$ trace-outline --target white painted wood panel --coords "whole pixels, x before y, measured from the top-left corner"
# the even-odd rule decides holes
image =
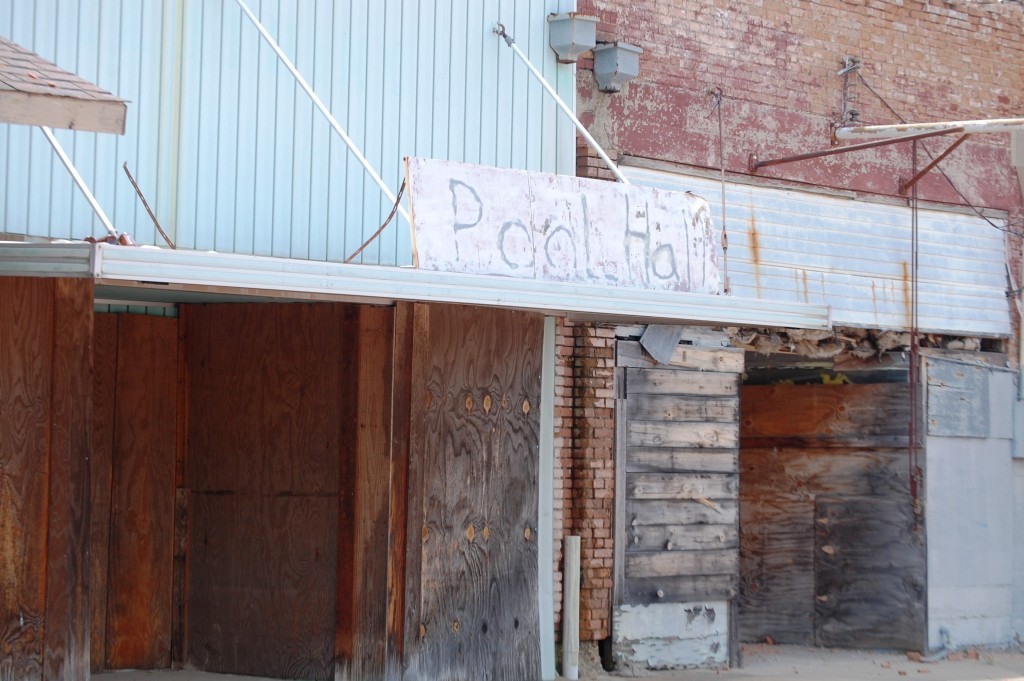
[[[422,269],[673,291],[718,293],[718,232],[713,227],[707,203],[694,194],[558,175],[510,170],[422,158],[408,159],[408,187],[414,219],[415,263]]]

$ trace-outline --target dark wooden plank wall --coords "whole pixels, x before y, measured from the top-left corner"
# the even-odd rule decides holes
[[[190,306],[187,310],[188,442],[185,483],[190,491],[187,581],[187,660],[199,670],[292,678],[327,679],[334,675],[339,548],[339,463],[354,456],[354,439],[342,435],[352,424],[357,391],[355,376],[343,374],[344,360],[358,331],[354,307],[309,304],[239,305]]]
[[[91,671],[96,672],[106,669],[106,654],[107,594],[109,555],[111,494],[114,440],[116,385],[117,380],[118,314],[96,314],[94,318],[93,366],[94,371],[93,412],[93,438],[90,465],[91,508],[90,513],[90,631]]]
[[[169,667],[172,609],[172,591],[177,360],[177,323],[176,319],[141,315],[122,315],[118,324],[117,363],[111,482],[109,552],[107,588],[106,668],[111,669],[159,669]]]
[[[903,515],[887,516],[894,507],[910,512],[914,505],[909,496],[907,449],[909,417],[909,389],[906,383],[850,385],[746,386],[742,392],[740,503],[741,513],[741,596],[739,602],[740,638],[754,642],[770,637],[777,642],[875,648],[885,638],[888,647],[918,648],[923,642],[924,553],[920,532],[904,522]],[[882,582],[902,585],[901,589],[890,589],[884,603],[868,596],[862,574],[872,574]],[[886,529],[882,543],[871,543],[856,530],[878,524]]]
[[[542,316],[516,312],[442,305],[414,306],[410,387],[410,437],[405,609],[404,614],[406,679],[538,678],[540,674],[537,587],[537,477]]]
[[[635,341],[617,342],[621,402],[618,410],[619,448],[624,449],[625,481],[622,486],[624,510],[617,533],[617,570],[622,584],[618,599],[621,603],[640,604],[730,599],[736,594],[739,580],[738,483],[739,406],[738,391],[744,356],[740,350],[679,345],[668,365],[656,365]]]
[[[0,440],[0,642],[0,677],[22,679],[87,679],[90,665],[88,556],[89,514],[89,452],[91,444],[93,286],[91,280],[61,279],[0,278],[0,430],[4,435]]]

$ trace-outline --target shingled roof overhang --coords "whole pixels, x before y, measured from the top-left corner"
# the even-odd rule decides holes
[[[97,132],[124,134],[126,114],[125,102],[78,76],[62,69],[31,51],[0,36],[0,123],[11,123]]]

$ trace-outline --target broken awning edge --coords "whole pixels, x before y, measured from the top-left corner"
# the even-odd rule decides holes
[[[595,285],[420,270],[411,268],[332,263],[273,257],[100,244],[32,244],[0,243],[0,274],[32,276],[93,276],[103,296],[154,303],[219,301],[225,299],[283,301],[345,301],[386,305],[398,301],[452,303],[507,308],[586,320],[625,322],[668,322],[819,329],[830,328],[828,306],[777,302],[717,295],[620,288]]]

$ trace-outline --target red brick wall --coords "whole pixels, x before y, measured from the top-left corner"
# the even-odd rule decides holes
[[[613,563],[612,533],[614,513],[614,329],[560,320],[557,339],[555,452],[556,462],[555,499],[556,613],[560,622],[561,608],[561,536],[579,535],[581,540],[580,640],[599,640],[609,636]]]
[[[718,169],[718,121],[709,92],[719,87],[723,94],[722,120],[728,170],[745,174],[750,152],[765,158],[827,148],[842,107],[842,79],[836,75],[846,54],[863,58],[862,75],[903,118],[918,122],[1015,116],[1024,112],[1024,41],[1024,8],[1020,4],[951,0],[619,0],[579,0],[579,11],[600,16],[598,40],[622,40],[642,46],[641,75],[617,95],[598,92],[586,58],[578,71],[578,108],[585,125],[615,155],[644,157]],[[903,145],[765,169],[759,174],[826,186],[895,195],[899,176],[909,177],[911,145]],[[1011,211],[1021,208],[1021,191],[1009,159],[1008,134],[973,136],[942,165],[972,202]],[[861,84],[854,87],[863,124],[897,122],[896,116]],[[959,203],[960,199],[936,172],[919,184],[923,198]],[[934,153],[944,149],[952,140],[944,138],[925,143]]]

